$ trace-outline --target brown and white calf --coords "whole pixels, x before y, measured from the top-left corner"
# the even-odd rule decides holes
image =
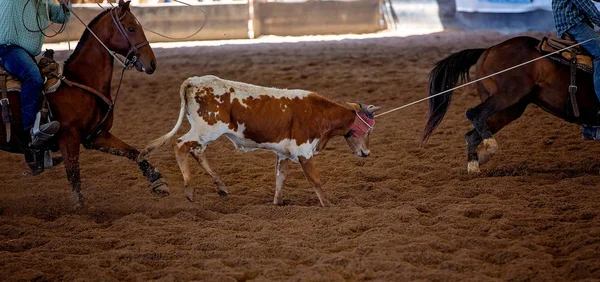
[[[370,106],[366,107],[356,103],[348,103],[350,108],[340,105],[312,92],[301,90],[291,90],[270,88],[221,79],[215,76],[189,77],[180,87],[181,108],[178,120],[174,128],[167,134],[151,142],[141,154],[139,158],[144,158],[152,151],[168,142],[181,126],[184,113],[191,125],[190,131],[179,139],[174,146],[176,158],[184,177],[185,197],[192,202],[194,189],[190,184],[191,176],[188,158],[190,153],[211,176],[219,194],[223,196],[227,195],[227,188],[218,174],[211,169],[203,152],[209,144],[224,135],[240,150],[249,151],[260,149],[272,150],[277,156],[276,187],[274,204],[283,204],[282,190],[287,173],[289,161],[300,163],[307,179],[314,184],[314,188],[322,206],[331,205],[321,188],[321,183],[312,161],[313,157],[322,150],[331,138],[337,136],[344,136],[350,147],[359,157],[367,157],[370,153],[368,147],[371,130],[375,122],[373,114],[380,107]]]

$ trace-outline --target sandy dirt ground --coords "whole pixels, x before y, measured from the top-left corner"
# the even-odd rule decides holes
[[[323,209],[299,165],[293,164],[284,191],[285,206],[272,205],[275,186],[275,156],[268,151],[239,153],[227,139],[219,140],[206,150],[210,163],[228,185],[230,195],[224,199],[216,194],[209,177],[197,163],[192,165],[197,202],[189,203],[183,197],[183,181],[170,146],[159,149],[149,158],[170,184],[171,196],[163,198],[151,194],[146,181],[132,161],[94,151],[83,151],[81,158],[82,177],[86,206],[81,210],[73,210],[63,164],[34,177],[22,174],[27,170],[20,155],[0,152],[0,277],[4,280],[149,280],[172,281],[204,280],[217,281],[270,280],[316,281],[370,280],[391,281],[423,280],[440,281],[552,281],[600,279],[600,161],[600,143],[580,140],[579,127],[558,119],[531,105],[521,118],[496,135],[501,151],[475,176],[467,175],[464,133],[471,128],[463,113],[479,102],[473,86],[457,91],[446,118],[424,149],[417,144],[428,113],[425,102],[379,118],[371,140],[371,156],[365,160],[353,155],[342,137],[332,140],[316,161],[326,191],[336,206]],[[434,63],[455,51],[497,44],[509,36],[486,32],[449,31],[422,36],[355,39],[321,42],[245,44],[167,49],[155,48],[159,67],[153,76],[131,71],[126,74],[112,133],[138,148],[173,128],[179,109],[179,85],[186,77],[209,74],[259,85],[313,90],[339,103],[358,101],[382,106],[386,110],[427,96],[427,76]],[[69,52],[58,52],[58,58],[65,58]],[[180,135],[190,129],[186,121]]]

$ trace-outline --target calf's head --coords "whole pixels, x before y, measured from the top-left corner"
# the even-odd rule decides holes
[[[369,137],[375,123],[374,116],[374,112],[381,108],[373,105],[366,106],[359,103],[347,103],[354,110],[355,116],[354,120],[348,132],[344,136],[351,149],[355,152],[355,154],[361,157],[365,157],[369,156],[370,152],[368,148],[369,144]]]

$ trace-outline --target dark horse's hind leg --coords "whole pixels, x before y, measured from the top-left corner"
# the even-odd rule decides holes
[[[490,160],[492,156],[497,150],[497,144],[492,135],[498,132],[504,127],[521,116],[529,103],[524,100],[504,110],[490,116],[484,124],[485,128],[488,130],[490,138],[484,139],[476,128],[468,132],[465,136],[467,147],[468,166],[467,169],[469,173],[480,173],[479,166]],[[483,142],[483,146],[478,152],[478,146]],[[488,140],[487,145],[486,140]]]
[[[163,196],[169,195],[169,190],[160,173],[148,161],[144,160],[138,162],[137,159],[139,152],[136,148],[132,147],[110,133],[107,132],[100,135],[90,144],[85,147],[89,149],[94,149],[117,156],[123,156],[133,161],[136,161],[143,174],[151,184],[151,188],[153,193]]]
[[[467,168],[469,173],[478,173],[479,171],[478,153],[477,150],[479,144],[481,143],[482,139],[476,130],[474,128],[465,134],[465,136],[467,151],[468,164]]]

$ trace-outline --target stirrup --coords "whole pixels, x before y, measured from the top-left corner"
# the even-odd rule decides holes
[[[31,133],[31,141],[30,146],[34,147],[38,147],[44,144],[55,135],[56,132],[52,133],[47,133],[41,130],[40,131],[41,114],[39,111],[36,115],[36,119],[34,123],[34,126]]]

